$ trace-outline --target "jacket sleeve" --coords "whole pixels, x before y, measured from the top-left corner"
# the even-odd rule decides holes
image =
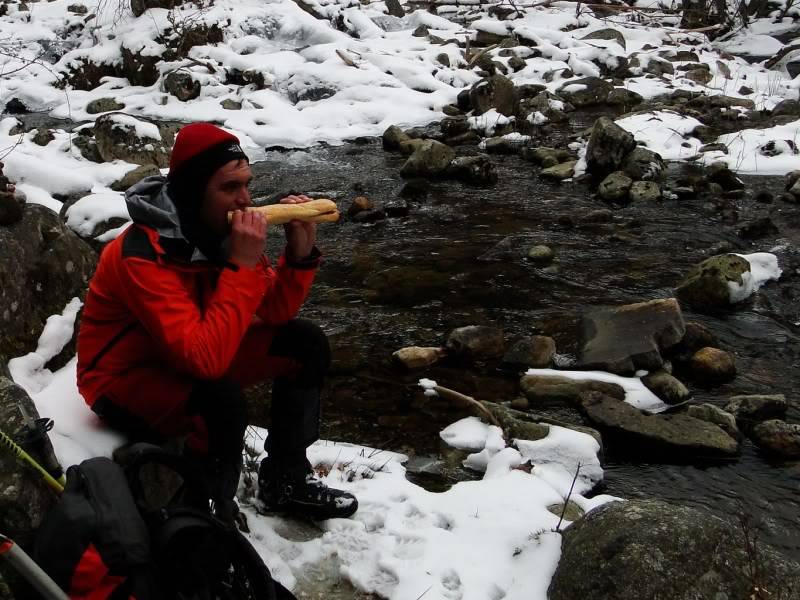
[[[201,379],[217,379],[226,373],[260,303],[268,284],[268,275],[260,264],[255,268],[223,269],[213,292],[202,312],[191,291],[185,284],[180,274],[155,262],[137,258],[127,258],[121,262],[120,287],[123,291],[125,302],[159,347],[177,368]]]
[[[308,295],[316,274],[319,262],[319,251],[315,249],[313,260],[301,265],[290,265],[284,256],[281,256],[275,268],[266,267],[269,280],[265,294],[256,314],[263,321],[269,325],[280,325],[285,323],[296,316]]]

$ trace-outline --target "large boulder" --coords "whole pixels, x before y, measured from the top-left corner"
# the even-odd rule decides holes
[[[200,95],[201,89],[201,84],[193,78],[191,72],[184,70],[171,71],[164,79],[163,84],[164,90],[169,93],[180,101],[185,102],[196,98]]]
[[[630,177],[634,180],[658,181],[663,179],[663,174],[666,168],[666,164],[659,154],[641,146],[636,146],[633,150],[626,155],[621,165],[621,169]]]
[[[416,149],[401,168],[401,176],[406,177],[430,177],[444,174],[452,161],[455,157],[455,151],[448,146],[440,142],[433,140],[424,140],[419,143]]]
[[[800,425],[787,423],[781,420],[770,420],[759,424],[754,427],[751,433],[751,437],[755,444],[760,448],[769,452],[788,458],[795,458],[800,457]]]
[[[546,368],[550,366],[556,353],[556,345],[554,340],[547,336],[529,336],[521,339],[514,343],[512,347],[507,351],[503,357],[503,362],[514,365],[518,365],[536,368]]]
[[[12,453],[4,450],[0,454],[0,531],[14,540],[24,548],[29,550],[35,532],[47,511],[54,505],[57,497],[36,471],[18,461]],[[26,431],[24,414],[34,418],[38,417],[35,406],[26,392],[6,377],[0,375],[0,422],[3,432],[15,440],[22,439]]]
[[[82,297],[96,265],[97,255],[90,247],[63,223],[56,213],[40,205],[27,205],[21,221],[7,227],[0,227],[0,280],[3,284],[0,288],[0,321],[2,328],[0,339],[0,362],[34,351],[47,317],[62,312],[66,304],[74,297]]]
[[[637,146],[633,135],[618,125],[608,117],[601,117],[594,124],[587,146],[586,159],[588,172],[597,176],[603,176],[616,170],[622,165],[623,159]]]
[[[783,393],[773,395],[740,395],[730,397],[725,410],[734,415],[737,421],[741,421],[743,426],[747,427],[761,421],[772,419],[781,418],[787,413],[788,403]]]
[[[740,525],[722,520],[704,510],[673,505],[659,500],[632,500],[607,503],[588,513],[564,531],[559,563],[548,590],[549,600],[574,600],[580,598],[599,600],[642,600],[646,599],[709,600],[764,598],[796,598],[800,592],[800,565],[760,541],[756,548],[751,531],[748,537]],[[770,595],[754,596],[756,586]],[[758,557],[758,567],[753,564],[754,556]]]
[[[565,403],[578,404],[581,400],[581,395],[587,392],[595,391],[620,401],[625,400],[625,390],[617,384],[588,379],[580,380],[560,375],[525,375],[521,378],[520,385],[521,390],[528,400],[531,406],[544,405],[555,403]]]
[[[480,115],[493,108],[505,116],[512,116],[516,114],[519,103],[517,91],[512,81],[503,75],[497,74],[474,83],[469,92],[469,100],[475,115]]]
[[[498,177],[495,165],[486,155],[480,154],[479,155],[458,157],[454,158],[447,167],[446,172],[447,177],[462,181],[476,185],[491,185],[497,182]]]
[[[25,199],[22,194],[11,191],[9,187],[10,183],[8,179],[3,175],[3,163],[0,161],[0,226],[6,226],[11,225],[21,220],[25,207]]]
[[[621,171],[615,171],[604,178],[598,188],[598,194],[605,202],[626,203],[629,199],[629,193],[634,181]]]
[[[504,338],[503,331],[494,327],[473,325],[456,328],[449,334],[446,344],[447,351],[454,356],[469,359],[481,359],[499,357],[504,353]]]
[[[710,257],[692,268],[676,289],[676,293],[679,299],[699,309],[706,310],[713,310],[727,307],[731,305],[731,295],[730,284],[743,285],[743,275],[750,272],[750,263],[740,256],[733,254],[724,254]]]
[[[732,459],[739,453],[739,443],[717,425],[683,414],[646,414],[627,403],[598,392],[586,392],[581,397],[581,409],[594,426],[620,440],[626,451],[641,458],[643,453],[647,453],[648,458],[670,462],[676,461],[680,462],[700,456],[704,459]]]
[[[160,130],[156,124],[141,120],[122,113],[111,113],[103,115],[97,119],[94,129],[94,133],[98,151],[105,161],[121,160],[140,165],[153,164],[160,168],[166,167],[170,161],[168,151],[163,142]]]
[[[663,366],[661,351],[676,345],[683,337],[685,330],[684,320],[677,301],[673,298],[669,298],[611,308],[599,309],[588,313],[581,320],[578,364],[583,368],[595,368],[629,376],[639,369],[655,370]]]
[[[572,105],[579,108],[607,103],[609,96],[615,87],[610,83],[597,77],[587,77],[567,82],[562,87],[558,89],[557,94]]]
[[[142,47],[129,48],[124,46],[121,48],[122,60],[122,70],[125,77],[129,80],[132,85],[148,87],[156,83],[159,77],[158,64],[162,61],[162,57],[156,54],[145,54]]]

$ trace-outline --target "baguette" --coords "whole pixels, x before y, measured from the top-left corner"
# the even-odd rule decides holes
[[[266,218],[268,224],[284,224],[294,220],[298,220],[315,223],[336,222],[340,217],[335,203],[328,199],[319,199],[303,203],[293,204],[274,204],[249,208],[245,210],[261,212]],[[233,213],[228,212],[228,222],[231,222]]]

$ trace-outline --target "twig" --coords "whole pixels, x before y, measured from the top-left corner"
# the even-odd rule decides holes
[[[492,413],[483,405],[472,397],[466,395],[451,389],[436,385],[432,389],[441,396],[449,400],[453,400],[468,408],[474,409],[481,413],[484,417],[494,425],[502,429],[501,425]]]
[[[563,506],[559,520],[555,531],[560,533],[560,527],[567,509],[570,498],[572,493],[582,464],[578,462],[573,480]]]
[[[337,55],[341,58],[343,62],[349,66],[353,67],[358,68],[357,64],[348,56],[342,51],[338,49],[335,50],[335,51]]]

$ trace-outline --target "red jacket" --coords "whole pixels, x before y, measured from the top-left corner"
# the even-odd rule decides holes
[[[317,268],[292,268],[282,256],[276,268],[271,267],[265,256],[255,268],[222,267],[208,262],[183,262],[171,258],[161,245],[158,231],[151,227],[135,224],[104,248],[96,271],[89,286],[77,341],[78,363],[77,367],[78,389],[90,406],[108,390],[115,377],[141,365],[161,364],[200,379],[217,379],[226,373],[255,315],[267,324],[280,325],[294,317],[307,296]]]

